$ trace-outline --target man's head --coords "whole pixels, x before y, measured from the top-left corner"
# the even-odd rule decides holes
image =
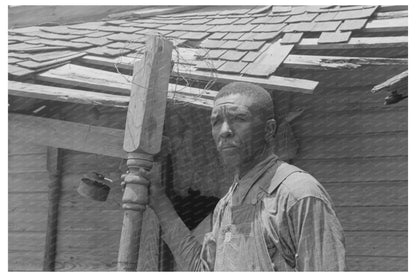
[[[243,167],[262,155],[271,148],[272,142],[276,129],[276,123],[274,116],[273,102],[269,93],[259,86],[253,84],[240,82],[234,82],[223,87],[216,96],[213,109],[211,116],[212,134],[218,150],[226,165],[233,167]]]

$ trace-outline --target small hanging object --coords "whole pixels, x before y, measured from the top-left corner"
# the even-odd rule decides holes
[[[387,96],[385,99],[384,105],[388,105],[397,103],[404,99],[408,97],[409,96],[403,96],[402,94],[398,94],[397,91],[394,91],[390,94],[392,95]]]
[[[112,183],[112,180],[107,178],[103,175],[96,172],[91,172],[84,175],[81,180],[80,184],[77,190],[80,195],[85,197],[91,199],[98,201],[106,201],[110,190],[109,184]]]

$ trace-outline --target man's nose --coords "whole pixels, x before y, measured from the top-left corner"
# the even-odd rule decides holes
[[[222,137],[228,137],[233,135],[233,131],[232,131],[231,127],[227,121],[225,121],[227,120],[223,121],[222,126],[221,124],[220,135]]]

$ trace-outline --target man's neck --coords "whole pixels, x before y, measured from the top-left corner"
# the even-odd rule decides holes
[[[235,169],[234,175],[237,180],[241,179],[242,178],[253,168],[259,163],[265,159],[272,154],[273,154],[273,149],[267,148],[261,153],[262,154],[257,155],[254,159],[243,164]]]

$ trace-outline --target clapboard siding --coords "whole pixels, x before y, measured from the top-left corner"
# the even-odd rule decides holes
[[[407,100],[388,106],[383,105],[385,94],[370,94],[372,86],[358,87],[339,86],[330,88],[330,82],[321,83],[315,95],[293,95],[291,104],[293,109],[304,109],[303,115],[292,123],[293,130],[299,143],[299,151],[293,163],[309,172],[323,184],[334,202],[336,211],[345,232],[348,270],[357,271],[407,271],[408,242],[407,238],[408,222],[408,115]]]
[[[8,216],[8,261],[9,271],[42,271],[45,242],[48,201],[48,185],[50,181],[47,169],[47,148],[43,146],[31,144],[27,144],[23,142],[9,141],[8,154]]]
[[[116,270],[117,254],[123,217],[123,211],[121,207],[121,201],[122,193],[119,185],[121,172],[119,168],[124,164],[123,160],[109,157],[72,151],[63,151],[63,170],[61,196],[59,207],[60,216],[58,226],[56,271],[111,271]],[[80,183],[82,176],[91,171],[98,172],[114,180],[108,199],[104,202],[95,201],[83,197],[76,192]]]

